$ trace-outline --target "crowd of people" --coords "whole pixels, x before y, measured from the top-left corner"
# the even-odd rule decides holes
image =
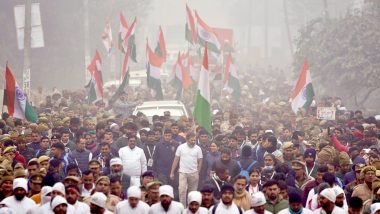
[[[254,214],[348,213],[353,214],[369,213],[380,214],[380,121],[378,116],[364,115],[360,110],[350,111],[343,106],[341,99],[332,97],[321,99],[305,111],[292,112],[286,97],[292,87],[281,82],[280,78],[253,79],[248,76],[242,80],[242,96],[239,102],[226,98],[220,90],[211,96],[221,98],[212,102],[212,134],[197,126],[191,118],[172,119],[170,112],[148,118],[143,114],[131,115],[130,111],[133,105],[149,98],[149,90],[128,88],[114,103],[99,102],[88,105],[83,91],[55,91],[49,95],[40,90],[32,93],[31,99],[39,116],[36,123],[14,118],[3,112],[0,122],[0,213],[53,213],[57,214],[72,213],[97,213],[201,214],[205,213]],[[316,106],[329,106],[337,108],[336,121],[318,120],[315,115]],[[191,95],[184,95],[183,100],[187,106],[193,106]],[[166,89],[168,96],[175,96],[174,92],[170,95],[170,89]]]

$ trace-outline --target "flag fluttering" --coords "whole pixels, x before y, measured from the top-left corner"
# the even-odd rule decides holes
[[[112,37],[112,31],[111,27],[110,22],[107,22],[102,34],[102,40],[105,47],[107,53],[110,54],[113,44]]]
[[[102,67],[102,60],[98,51],[96,49],[96,51],[95,55],[90,64],[87,68],[91,75],[91,79],[89,85],[88,101],[91,103],[95,103],[98,101],[103,100],[103,88]]]
[[[123,79],[121,83],[116,91],[112,97],[110,98],[109,103],[111,103],[111,104],[115,102],[120,96],[123,93],[129,82],[129,76],[130,78],[129,72],[129,68],[126,73],[123,77]]]
[[[163,33],[161,26],[160,25],[159,29],[157,45],[155,50],[155,54],[159,56],[163,59],[164,63],[166,60],[167,53],[166,46],[166,45]]]
[[[153,97],[154,97],[158,100],[162,100],[163,98],[163,94],[161,84],[161,79],[160,75],[161,71],[161,67],[164,62],[163,58],[155,54],[149,46],[147,43],[146,47],[147,63],[147,84],[149,89],[150,87]]]
[[[6,79],[4,94],[4,101],[3,105],[6,105],[9,115],[15,117],[13,118],[25,119],[31,122],[37,122],[38,118],[37,114],[34,112],[32,107],[23,91],[19,86],[7,64],[6,66],[5,81]]]
[[[235,64],[233,62],[232,56],[233,55],[229,54],[226,65],[225,73],[224,78],[224,88],[230,93],[231,93],[234,98],[238,100],[240,97],[241,93],[241,89],[240,84],[237,73]]]
[[[193,13],[190,8],[186,4],[186,14],[187,14],[186,18],[185,35],[186,40],[192,44],[194,44],[196,43],[196,39],[195,24]]]
[[[182,62],[183,58],[179,52],[178,55],[177,60],[173,68],[172,75],[169,82],[170,82],[171,85],[176,89],[177,93],[176,99],[180,99],[184,89],[188,89],[192,84],[192,80],[189,74],[187,69],[184,66]]]
[[[124,52],[129,54],[130,58],[135,62],[137,62],[136,55],[136,44],[135,39],[136,17],[128,29],[128,30],[124,38],[122,47],[123,47]]]
[[[199,126],[205,129],[208,133],[210,136],[212,133],[211,124],[211,120],[210,99],[211,101],[210,90],[209,74],[208,65],[208,57],[207,44],[206,42],[205,47],[203,62],[200,73],[198,84],[198,88],[196,94],[194,113],[194,117]]]
[[[290,99],[291,101],[291,106],[294,113],[298,112],[300,108],[304,108],[305,109],[309,108],[314,98],[314,92],[311,80],[311,77],[309,68],[308,61],[305,59],[299,78]]]
[[[121,50],[125,54],[123,46],[124,38],[125,38],[128,31],[128,24],[123,14],[121,13],[120,12],[119,19],[119,29],[118,42],[118,46],[119,50]]]
[[[215,32],[213,29],[214,28],[209,27],[199,16],[197,12],[195,12],[195,14],[197,22],[196,28],[197,36],[197,40],[200,45],[204,47],[206,47],[205,46],[207,42],[208,49],[213,52],[218,53],[220,53],[221,47],[221,45]]]

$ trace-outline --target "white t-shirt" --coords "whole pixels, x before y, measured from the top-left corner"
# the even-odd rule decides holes
[[[197,166],[198,168],[198,159],[202,159],[203,157],[202,151],[200,147],[198,145],[194,145],[194,147],[189,147],[187,143],[185,143],[178,146],[178,147],[175,154],[177,156],[180,158],[179,163],[179,169],[178,171],[182,173],[193,173],[198,171]]]

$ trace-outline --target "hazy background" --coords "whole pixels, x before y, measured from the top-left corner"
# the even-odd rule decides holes
[[[241,69],[248,69],[259,67],[277,67],[290,73],[293,63],[290,45],[296,50],[294,43],[300,28],[316,17],[323,17],[326,4],[328,8],[329,16],[333,18],[343,17],[348,11],[361,7],[363,1],[357,0],[225,0],[194,0],[188,1],[178,0],[88,0],[89,17],[89,40],[91,58],[97,48],[101,52],[103,59],[103,73],[105,81],[115,79],[119,76],[121,60],[121,55],[117,47],[117,43],[119,27],[119,13],[122,11],[130,25],[134,16],[137,17],[137,30],[136,34],[138,63],[131,63],[132,69],[144,69],[145,59],[145,41],[148,36],[151,45],[155,47],[158,26],[162,25],[167,45],[168,51],[175,52],[186,50],[189,44],[185,41],[186,3],[192,9],[197,10],[199,14],[206,23],[213,27],[234,29],[234,36],[235,56]],[[44,34],[45,47],[31,50],[31,88],[34,89],[39,86],[46,88],[82,88],[85,84],[84,30],[84,0],[33,0],[32,3],[40,3],[42,26]],[[6,60],[21,84],[22,81],[23,51],[17,49],[16,29],[13,9],[15,5],[25,3],[21,0],[0,0],[0,61],[1,77],[0,88],[4,83],[3,75]],[[111,55],[107,56],[101,40],[101,34],[107,20],[111,21],[114,45]],[[291,45],[287,35],[285,19],[285,8],[287,11]]]

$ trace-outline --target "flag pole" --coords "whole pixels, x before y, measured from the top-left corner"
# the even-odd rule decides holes
[[[5,91],[6,87],[6,80],[4,83],[3,97],[2,108],[1,112],[3,115],[4,111],[4,100],[6,99],[6,95]],[[6,70],[8,66],[8,59],[6,62]],[[6,76],[6,73],[3,75]],[[6,78],[7,77],[3,78],[6,79]]]

